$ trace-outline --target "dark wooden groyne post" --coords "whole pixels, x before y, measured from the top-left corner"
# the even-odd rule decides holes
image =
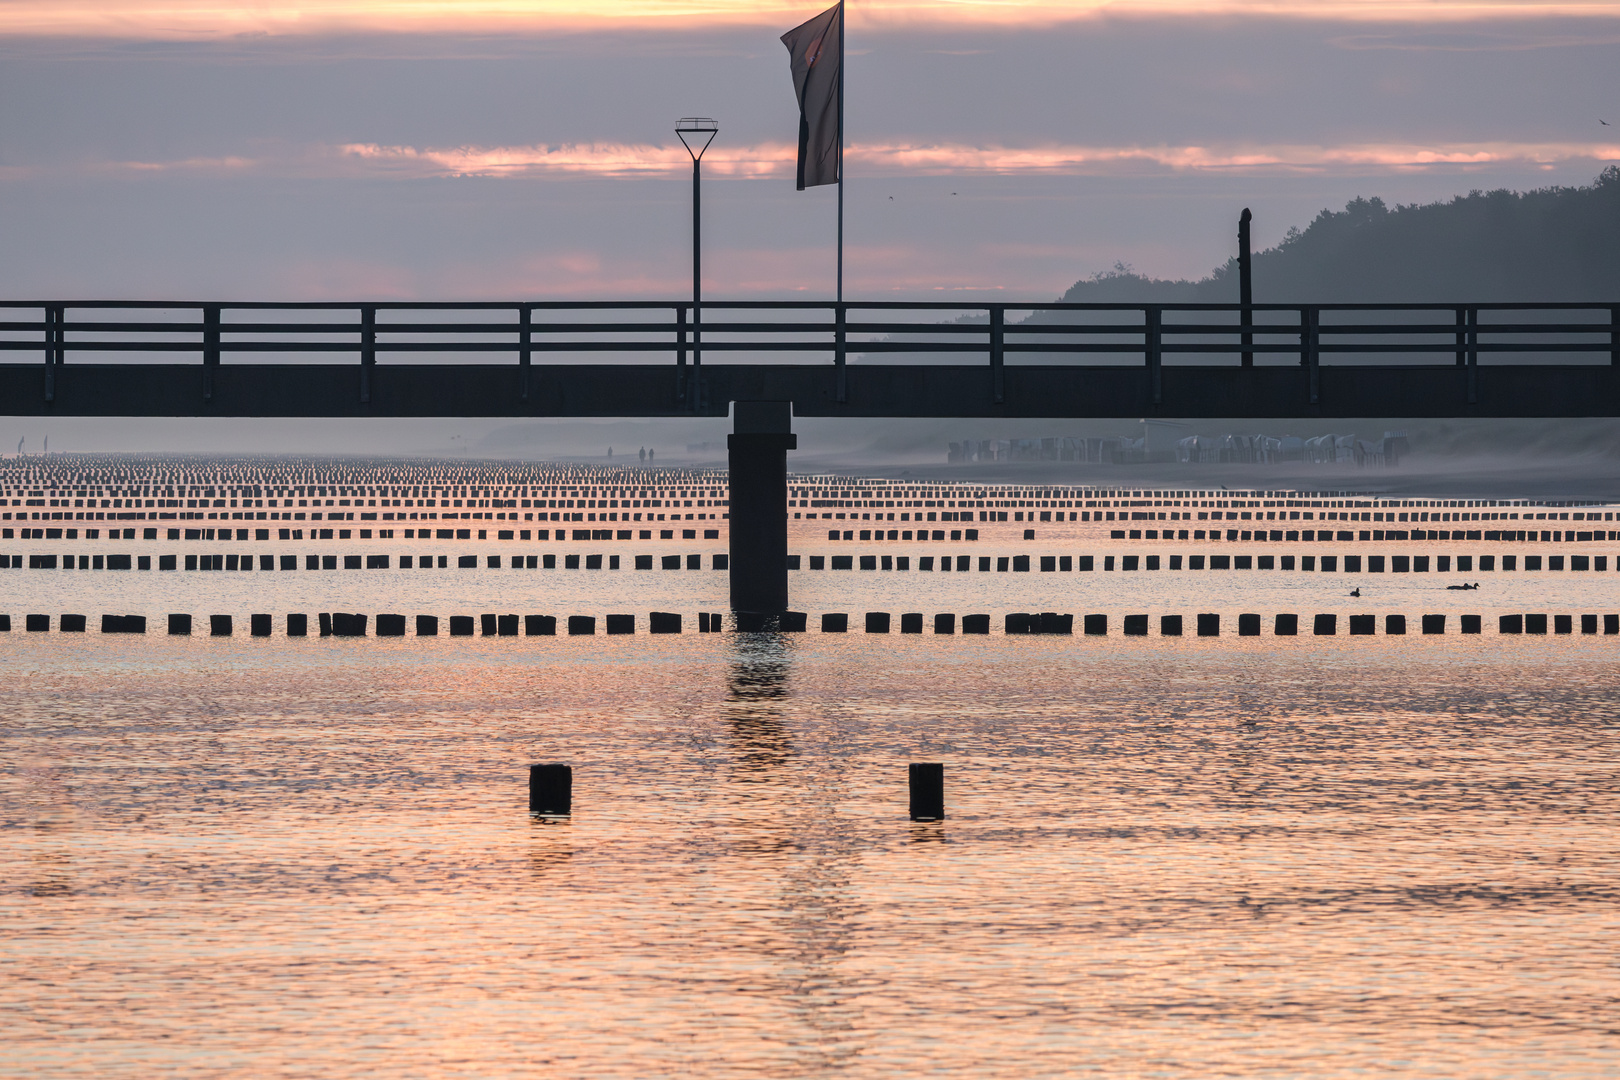
[[[945,816],[943,789],[943,763],[909,763],[909,807],[911,820],[943,820]]]
[[[730,600],[734,611],[778,614],[788,609],[787,516],[784,504],[786,485],[786,451],[796,448],[796,437],[791,431],[791,403],[786,401],[735,401],[734,406],[734,433],[729,436],[730,500]]]
[[[572,770],[570,765],[558,763],[530,765],[529,808],[532,813],[551,815],[571,815]]]
[[[1242,366],[1252,368],[1254,355],[1252,351],[1253,338],[1252,285],[1251,230],[1252,213],[1249,208],[1244,208],[1240,215],[1238,235],[1239,252],[1238,257],[1241,313],[1240,322],[1242,329],[1241,342],[1243,347]]]

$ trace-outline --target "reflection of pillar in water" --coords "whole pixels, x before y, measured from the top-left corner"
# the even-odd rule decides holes
[[[733,664],[728,677],[728,686],[732,700],[727,722],[740,766],[751,771],[773,770],[785,765],[793,749],[777,703],[788,696],[788,663],[780,645],[759,646]]]

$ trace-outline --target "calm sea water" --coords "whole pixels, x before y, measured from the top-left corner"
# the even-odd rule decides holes
[[[1460,575],[1334,575],[1276,571],[1054,574],[798,572],[794,601],[804,611],[988,611],[992,636],[645,634],[645,612],[724,609],[724,573],[442,570],[267,574],[6,571],[0,585],[16,629],[0,639],[7,678],[0,758],[0,1074],[23,1076],[715,1076],[1524,1077],[1610,1077],[1619,1070],[1620,791],[1615,636],[1497,636],[1498,612],[1620,612],[1620,573],[1474,573],[1480,592],[1446,592]],[[326,639],[279,637],[286,611],[639,613],[635,637]],[[978,543],[834,545],[796,529],[798,551],[980,554],[1266,551],[999,532]],[[1241,612],[1407,613],[1414,637],[1236,638]],[[140,638],[21,633],[24,611],[147,613],[154,632]],[[1111,613],[1109,638],[1004,637],[999,616],[1024,609]],[[1615,545],[1428,544],[1272,545],[1274,553],[1579,551],[1616,557]],[[572,762],[576,813],[562,822],[526,813],[527,764]],[[1119,638],[1119,614],[1224,613],[1223,637]],[[948,819],[919,825],[906,817],[906,762],[946,762]],[[166,611],[236,614],[237,637],[173,639],[160,632]],[[1483,636],[1416,637],[1416,616],[1437,611],[1485,614]],[[660,554],[726,550],[701,542],[547,547]],[[241,550],[418,552],[398,545],[233,545]],[[250,612],[276,612],[276,638],[246,637]],[[510,545],[442,545],[433,552],[510,552]]]

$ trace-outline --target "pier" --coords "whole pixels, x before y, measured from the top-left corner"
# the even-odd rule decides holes
[[[0,365],[0,404],[17,416],[627,417],[732,416],[729,471],[731,603],[736,611],[773,614],[788,608],[786,519],[781,510],[794,417],[1559,417],[1620,416],[1620,304],[1274,305],[981,304],[876,302],[249,303],[86,301],[0,301],[0,346],[15,362]],[[692,334],[702,317],[702,355]],[[703,353],[734,361],[704,364]]]

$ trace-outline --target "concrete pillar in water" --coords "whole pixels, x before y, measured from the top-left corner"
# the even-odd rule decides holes
[[[791,431],[791,402],[735,401],[734,406],[734,433],[729,436],[730,500],[730,599],[733,610],[776,614],[788,609],[786,486],[786,451],[797,448],[796,437]]]

